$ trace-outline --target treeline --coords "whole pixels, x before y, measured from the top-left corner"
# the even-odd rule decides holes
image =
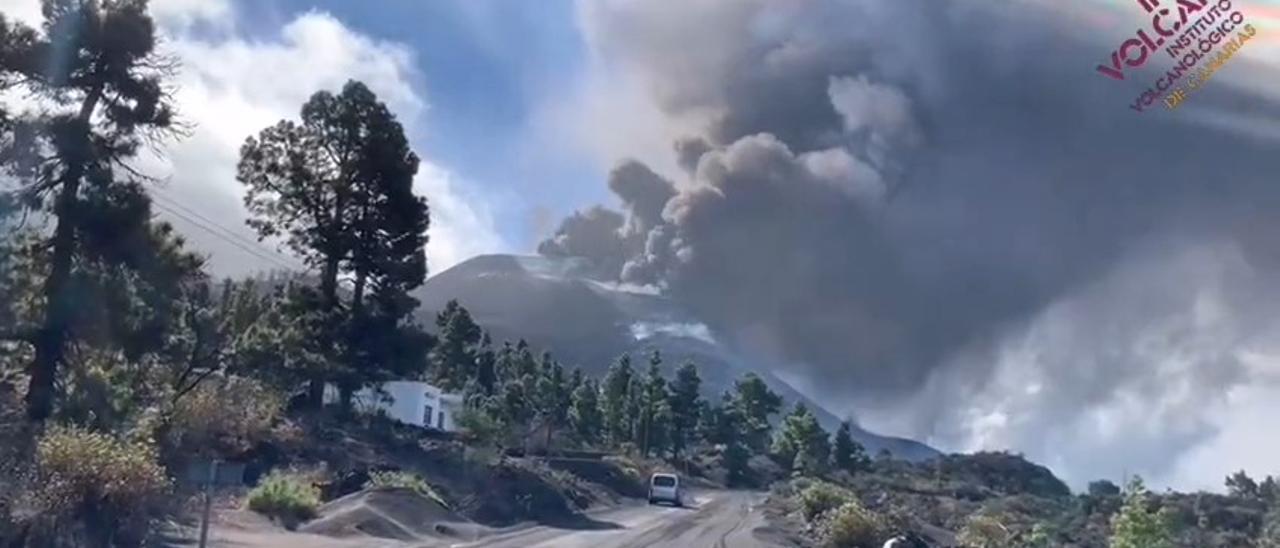
[[[171,92],[178,66],[156,49],[157,38],[146,0],[43,0],[44,24],[35,29],[0,14],[0,170],[0,414],[0,539],[7,545],[133,546],[143,543],[151,518],[174,505],[172,479],[192,457],[238,456],[277,432],[286,407],[319,407],[326,384],[337,385],[345,403],[356,389],[388,379],[423,376],[434,339],[412,319],[417,303],[409,293],[425,281],[428,206],[411,188],[419,163],[395,115],[363,84],[351,81],[336,93],[320,90],[302,105],[297,120],[283,120],[246,139],[236,169],[251,227],[266,245],[256,244],[205,218],[209,232],[259,257],[275,258],[265,246],[282,245],[306,265],[306,273],[283,273],[252,280],[217,282],[206,269],[206,257],[194,252],[172,226],[155,218],[157,205],[179,218],[191,208],[153,194],[156,181],[136,167],[140,151],[162,147],[188,132]]]
[[[634,364],[629,353],[616,358],[602,378],[595,380],[576,367],[569,371],[545,351],[538,356],[524,340],[496,347],[464,307],[451,300],[436,318],[437,345],[431,355],[428,378],[444,389],[463,392],[466,409],[460,420],[464,427],[488,441],[507,446],[537,444],[549,449],[558,444],[579,448],[605,449],[658,458],[682,459],[699,446],[718,446],[731,480],[741,480],[752,455],[767,455],[797,475],[821,475],[833,470],[861,471],[871,462],[862,446],[851,437],[851,426],[847,421],[831,436],[822,428],[813,412],[800,402],[777,422],[783,401],[758,375],[747,373],[713,403],[704,399],[701,376],[695,362],[682,362],[668,379],[662,354],[655,349],[646,356],[643,364]]]
[[[308,403],[319,406],[326,383],[337,384],[344,396],[382,379],[421,374],[432,338],[412,320],[417,303],[409,293],[426,279],[427,201],[411,189],[419,164],[397,119],[363,83],[349,82],[339,93],[317,92],[301,107],[300,122],[284,120],[245,140],[236,177],[243,186],[249,226],[264,240],[282,243],[313,273],[270,288],[255,288],[252,282],[216,284],[204,269],[205,258],[190,250],[170,225],[155,220],[149,178],[130,166],[142,145],[178,133],[177,110],[166,90],[174,67],[156,61],[152,24],[143,1],[103,2],[46,1],[49,22],[43,33],[8,20],[0,30],[0,82],[30,90],[46,109],[2,112],[0,161],[15,185],[4,193],[6,233],[2,284],[7,303],[3,334],[10,362],[24,362],[26,415],[38,423],[66,410],[67,382],[84,359],[150,367],[162,362],[176,368],[169,387],[179,395],[213,372],[240,372],[308,384]]]

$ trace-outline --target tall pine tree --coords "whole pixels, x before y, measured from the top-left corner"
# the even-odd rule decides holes
[[[319,130],[330,153],[353,165],[341,168],[349,174],[350,209],[349,253],[342,270],[352,276],[352,289],[347,307],[345,372],[340,383],[345,407],[353,390],[368,383],[421,373],[431,341],[410,318],[418,303],[409,292],[424,283],[427,270],[425,251],[429,218],[426,200],[413,192],[413,183],[420,161],[409,145],[403,129],[394,115],[362,82],[351,81],[336,95],[320,91],[303,107],[303,123]]]
[[[591,379],[584,379],[572,393],[572,404],[570,410],[570,422],[577,437],[583,444],[594,445],[600,441],[603,425],[599,402],[599,389]]]
[[[773,443],[772,452],[779,462],[792,466],[793,473],[807,475],[816,475],[825,471],[830,451],[827,433],[822,429],[815,416],[802,402],[797,402],[791,413],[784,420]]]
[[[698,421],[703,402],[700,396],[701,382],[696,365],[691,362],[685,362],[676,372],[670,388],[669,405],[671,419],[670,438],[673,454],[678,458],[691,441]]]
[[[629,414],[629,406],[633,373],[629,355],[623,353],[610,368],[603,381],[601,388],[600,404],[603,416],[605,432],[610,442],[617,444],[631,439],[631,420]]]
[[[53,410],[56,380],[81,307],[74,288],[74,265],[94,256],[115,261],[134,242],[148,233],[149,203],[139,178],[126,166],[147,139],[163,138],[174,133],[174,110],[164,85],[174,68],[155,54],[156,34],[144,0],[93,1],[46,0],[41,4],[45,23],[39,31],[8,20],[0,21],[0,78],[8,85],[20,85],[19,93],[39,106],[18,117],[4,116],[0,163],[19,184],[15,201],[28,209],[47,213],[53,226],[41,247],[48,251],[47,272],[40,289],[39,318],[31,332],[9,334],[33,346],[26,400],[28,417],[43,421]]]
[[[774,393],[760,377],[753,373],[748,373],[735,383],[735,391],[733,404],[737,413],[742,436],[747,446],[756,452],[764,452],[769,441],[770,417],[779,412],[782,404],[782,398]]]
[[[486,337],[479,325],[475,323],[469,312],[455,300],[451,300],[446,303],[445,308],[437,314],[435,322],[437,343],[430,356],[430,376],[434,383],[447,390],[456,390],[462,388],[472,378],[478,376],[478,370],[481,345]]]
[[[415,358],[424,355],[431,341],[408,318],[417,304],[407,292],[424,282],[426,230],[429,222],[426,201],[412,192],[412,181],[419,165],[397,120],[367,87],[358,82],[348,82],[340,93],[317,92],[301,108],[301,123],[284,120],[248,139],[242,148],[237,178],[246,186],[245,204],[251,216],[247,223],[263,238],[283,237],[286,245],[319,272],[319,294],[308,312],[318,353],[327,358],[327,367],[308,372],[312,404],[319,405],[325,380],[338,380],[345,400],[358,385],[392,375],[403,375],[424,365]],[[350,274],[354,284],[347,304],[338,292],[338,278]]]
[[[660,352],[655,349],[650,353],[649,366],[641,387],[639,420],[637,435],[637,440],[643,456],[648,457],[652,449],[662,450],[666,437],[666,429],[669,416],[667,382],[661,371],[662,360]]]
[[[857,473],[867,469],[870,465],[871,461],[863,446],[852,438],[850,421],[846,420],[842,422],[834,435],[832,453],[832,463],[836,468],[852,473]]]

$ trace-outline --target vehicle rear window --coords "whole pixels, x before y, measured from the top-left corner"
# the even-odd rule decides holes
[[[676,482],[675,478],[671,476],[655,476],[653,479],[653,485],[660,487],[670,487],[675,486]]]

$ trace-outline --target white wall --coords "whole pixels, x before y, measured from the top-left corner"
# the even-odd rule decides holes
[[[419,381],[390,381],[382,385],[382,394],[370,389],[362,389],[353,396],[353,407],[358,411],[370,413],[382,410],[388,417],[400,422],[420,426],[426,426],[448,431],[456,431],[455,414],[461,407],[461,396],[444,393],[439,389],[427,383]],[[332,386],[327,386],[325,397],[326,402],[332,403],[338,400],[337,390]],[[426,417],[429,410],[431,417]]]

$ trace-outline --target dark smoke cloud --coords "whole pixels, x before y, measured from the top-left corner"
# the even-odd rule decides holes
[[[674,145],[677,161],[677,165],[688,174],[692,174],[696,169],[699,161],[703,155],[712,150],[711,145],[704,139],[700,137],[684,137],[677,140]]]
[[[625,212],[608,224],[569,219],[547,247],[555,253],[604,249],[595,259],[621,281],[655,284],[700,313],[723,338],[793,364],[795,374],[812,379],[811,392],[833,405],[910,415],[903,428],[942,443],[965,446],[979,440],[1026,444],[1027,435],[978,436],[971,417],[948,412],[967,401],[1002,398],[1023,367],[1053,372],[1095,363],[1088,378],[1073,378],[1028,421],[1003,428],[1032,434],[1090,411],[1051,403],[1080,401],[1101,408],[1140,385],[1148,395],[1161,392],[1147,372],[1167,357],[1113,347],[1140,343],[1141,325],[1094,348],[1097,331],[1072,327],[1072,346],[1024,336],[1056,309],[1070,308],[1068,324],[1090,324],[1122,310],[1142,310],[1125,321],[1155,325],[1186,313],[1186,297],[1220,281],[1184,265],[1243,250],[1230,275],[1280,274],[1273,240],[1257,234],[1277,234],[1280,187],[1274,184],[1276,142],[1260,132],[1239,131],[1241,118],[1280,120],[1275,98],[1248,93],[1221,74],[1179,111],[1138,114],[1126,107],[1158,73],[1153,68],[1122,84],[1098,77],[1091,69],[1117,42],[1114,36],[1094,36],[1063,12],[1032,2],[838,1],[672,1],[590,3],[580,11],[589,42],[606,61],[640,76],[658,107],[672,119],[701,124],[702,135],[673,135],[673,156],[689,177],[674,186],[639,164],[627,162],[610,176],[610,185],[623,199]],[[1224,402],[1218,395],[1252,377],[1230,347],[1190,363],[1177,378],[1212,395],[1188,400],[1203,408]],[[1200,431],[1152,438],[1138,454],[1183,451],[1221,425],[1207,424]],[[1010,340],[1041,346],[1056,357],[1048,362],[1009,360]],[[1232,315],[1250,296],[1233,293],[1220,304]],[[1231,70],[1275,71],[1246,59],[1233,59]],[[1136,271],[1163,291],[1132,291]],[[1247,313],[1280,312],[1280,303],[1271,300]],[[1188,253],[1209,241],[1219,253]],[[1117,473],[1104,461],[1086,472]],[[1222,329],[1261,324],[1232,320]]]
[[[633,161],[625,161],[613,169],[609,176],[609,188],[621,199],[628,214],[627,223],[623,231],[623,236],[629,238],[634,237],[639,238],[638,243],[643,241],[650,230],[662,223],[662,212],[666,204],[675,194],[675,190],[671,182],[663,178],[641,163]]]
[[[554,257],[581,257],[590,259],[600,273],[616,272],[625,261],[628,254],[621,234],[625,221],[624,215],[599,205],[584,211],[576,212],[563,220],[553,237],[541,242],[536,250],[542,255]]]

